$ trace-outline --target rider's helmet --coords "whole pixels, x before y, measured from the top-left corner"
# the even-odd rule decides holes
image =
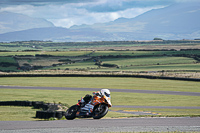
[[[107,89],[103,89],[100,91],[102,96],[110,97],[110,91]]]

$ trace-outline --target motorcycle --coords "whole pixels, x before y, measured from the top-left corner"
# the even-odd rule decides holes
[[[76,118],[92,118],[93,116],[93,119],[100,119],[105,116],[108,112],[108,108],[112,106],[111,101],[111,100],[110,96],[106,97],[108,96],[103,96],[101,97],[97,96],[93,96],[91,101],[87,104],[84,106],[82,106],[81,100],[83,99],[81,98],[82,99],[77,101],[79,102],[77,104],[72,106],[66,111],[65,118],[68,120],[72,120]]]

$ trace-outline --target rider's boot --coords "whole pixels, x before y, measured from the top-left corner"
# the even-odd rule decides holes
[[[80,106],[83,107],[84,107],[86,103],[85,103],[84,99],[81,99]]]

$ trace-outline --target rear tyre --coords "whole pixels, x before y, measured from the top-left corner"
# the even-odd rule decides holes
[[[103,104],[95,106],[93,112],[93,116],[91,116],[95,119],[100,119],[106,115],[108,111],[108,106],[106,104]]]
[[[74,105],[72,106],[67,110],[65,114],[65,118],[68,120],[72,120],[76,118],[76,114],[79,108],[79,106],[78,105]]]

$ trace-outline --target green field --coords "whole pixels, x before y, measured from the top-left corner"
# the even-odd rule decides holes
[[[0,62],[15,63],[18,63],[11,57],[0,57]]]
[[[128,105],[151,106],[179,106],[177,107],[186,106],[200,106],[199,102],[200,98],[196,96],[180,96],[168,95],[150,94],[128,93],[124,93],[112,92],[112,90],[111,89],[112,103],[114,105]],[[77,103],[77,100],[84,96],[86,94],[90,94],[93,92],[83,91],[72,91],[50,90],[26,90],[20,89],[16,90],[10,89],[1,89],[0,99],[1,101],[26,100],[42,101],[54,103],[55,102],[60,102],[66,104],[72,105]],[[19,107],[0,107],[0,109],[1,115],[0,120],[36,120],[33,118],[35,115],[34,110],[21,107],[21,110],[18,110]],[[112,107],[109,109],[114,110],[137,110],[156,113],[160,115],[161,116],[181,116],[179,115],[188,116],[199,116],[199,109],[161,109],[147,108],[149,109],[141,108],[116,108]],[[114,118],[119,117],[133,117],[137,115],[125,114],[121,113],[109,112],[109,114],[105,116]],[[13,113],[12,109],[16,110]],[[12,119],[13,116],[16,119]],[[10,117],[12,118],[8,118],[8,116]],[[7,117],[4,116],[6,115]]]
[[[63,70],[67,69],[71,70],[82,69],[89,69],[93,68],[97,69],[98,66],[93,64],[95,64],[95,63],[91,61],[83,61],[85,62],[81,61],[79,62],[68,64],[66,66],[66,64],[58,66],[51,68],[53,67],[47,68],[46,69],[46,70],[51,69],[59,69]]]
[[[200,59],[199,57],[200,53],[200,49],[192,49],[192,44],[190,49],[183,49],[178,51],[174,50],[142,50],[138,51],[128,50],[109,50],[104,51],[100,50],[64,51],[30,51],[0,52],[0,63],[4,63],[5,59],[8,62],[15,61],[20,68],[15,67],[11,64],[8,66],[0,66],[0,71],[14,71],[45,70],[61,70],[96,71],[100,72],[103,71],[130,71],[134,72],[147,71],[175,71],[173,70],[180,71],[185,71],[189,70],[193,72],[197,72],[200,70],[199,63]],[[110,64],[118,67],[104,66],[104,64]],[[28,43],[23,46],[33,45]],[[184,46],[182,43],[182,45],[178,44],[177,46]],[[51,43],[47,45],[52,46]],[[40,45],[46,44],[45,42]],[[58,45],[62,45],[59,42]],[[102,64],[98,64],[99,61]],[[78,45],[85,44],[82,43]]]
[[[151,65],[155,65],[160,64],[158,65],[173,64],[190,64],[194,62],[195,62],[195,60],[190,58],[182,57],[144,57],[146,58],[142,57],[144,58],[120,58],[112,59],[114,58],[108,59],[110,58],[106,59],[105,59],[100,60],[104,63],[117,64],[115,65],[122,66],[131,65],[138,66]]]
[[[162,80],[157,79],[155,80],[150,79],[132,78],[98,78],[90,77],[92,78],[70,77],[59,77],[53,78],[49,77],[36,77],[32,78],[22,77],[14,77],[12,78],[0,78],[0,85],[27,86],[38,86],[61,87],[66,87],[89,88],[109,88],[111,92],[112,100],[112,105],[127,105],[150,106],[170,106],[185,107],[183,106],[192,107],[200,107],[200,97],[196,96],[167,95],[161,94],[124,93],[116,92],[112,92],[112,89],[126,89],[149,90],[177,91],[192,92],[200,92],[199,85],[200,87],[200,82],[184,81]],[[90,94],[93,93],[88,91],[58,90],[36,90],[28,89],[30,90],[20,89],[1,89],[0,97],[0,101],[26,100],[35,101],[55,102],[59,102],[71,105],[75,104],[78,100],[86,94]],[[199,109],[167,109],[143,108],[116,108],[112,107],[111,110],[139,110],[153,112],[161,115],[162,116],[198,116],[200,112]],[[130,117],[136,115],[129,115],[121,113],[110,112],[106,117],[123,117],[125,116]],[[20,113],[16,113],[16,115],[20,115]]]
[[[182,51],[96,51],[91,55],[94,56],[107,56],[111,55],[116,56],[134,56],[132,57],[137,56],[152,56],[167,55],[176,55],[183,54],[187,55],[194,54],[200,55],[200,51],[198,50],[190,50],[184,51],[184,50]]]
[[[89,71],[93,71],[117,71],[123,70],[136,71],[150,71],[173,70],[200,70],[199,63],[193,63],[197,61],[193,59],[185,57],[143,57],[139,58],[112,58],[100,59],[102,62],[102,64],[114,64],[120,67],[116,68],[112,68],[106,67],[101,66],[101,69],[98,68],[98,65],[95,65],[95,63],[93,60],[77,62],[70,64],[59,66],[57,66],[53,68],[47,68],[50,69],[64,69],[68,68],[73,70],[74,69],[89,69],[93,68],[95,69]]]
[[[172,91],[195,92],[200,92],[200,82],[184,81],[169,80],[155,79],[149,79],[133,78],[129,78],[109,77],[29,77],[31,78],[25,77],[3,77],[5,78],[0,78],[0,85],[25,86],[31,86],[62,87],[67,87],[88,88],[100,88],[121,89],[125,89],[146,90],[153,90]]]
[[[5,71],[18,71],[17,68],[18,68],[18,64],[16,60],[12,57],[0,57],[0,70]]]
[[[38,119],[34,119],[33,116],[34,118],[37,110],[35,109],[30,108],[32,107],[23,107],[7,106],[0,106],[0,121],[18,121],[20,120],[25,121],[40,120]]]
[[[46,72],[52,74],[72,74],[76,73],[81,74],[95,72],[102,74],[113,74],[114,72],[118,72],[122,74],[138,74],[174,77],[195,78],[200,78],[200,45],[198,41],[175,41],[153,42],[149,41],[145,42],[124,41],[120,42],[65,42],[61,43],[36,41],[24,42],[0,43],[0,74],[13,74],[12,72],[16,72],[15,74],[45,74]],[[197,96],[165,95],[158,94],[126,93],[112,92],[112,89],[154,90],[169,91],[192,92],[200,92],[200,82],[173,80],[150,79],[118,77],[0,77],[0,85],[23,86],[67,87],[82,88],[108,88],[111,90],[112,102],[113,105],[150,106],[149,108],[120,108],[112,107],[111,111],[124,110],[137,110],[156,113],[160,116],[200,116],[200,109],[171,109],[153,108],[154,106],[191,107],[200,107],[200,98]],[[1,88],[0,101],[21,100],[55,102],[59,102],[71,105],[75,104],[80,97],[83,97],[86,93],[90,94],[93,92],[83,91],[79,91],[45,90],[5,89]],[[30,108],[18,107],[6,107],[0,106],[0,120],[38,120],[33,118],[36,110]],[[134,115],[115,112],[109,112],[106,117],[133,117]],[[115,67],[108,66],[111,65],[115,64]]]
[[[22,51],[4,52],[0,52],[0,56],[7,56],[24,55],[33,55],[35,56],[36,54],[45,55],[62,56],[81,56],[90,54],[95,57],[98,56],[110,56],[108,55],[117,56],[134,56],[132,57],[139,56],[157,56],[166,55],[164,56],[171,55],[178,55],[182,54],[187,55],[195,54],[196,55],[200,55],[200,50],[196,50],[176,51],[142,51],[123,51],[125,50],[119,51],[95,51],[94,53],[90,50],[85,50],[83,51],[28,51]]]
[[[43,54],[51,55],[56,56],[84,56],[84,55],[92,53],[91,51],[86,51],[88,52],[84,51],[60,51],[56,52],[44,52]]]
[[[193,46],[196,48],[198,47],[200,42],[197,40],[169,40],[157,41],[153,40],[151,41],[109,41],[89,42],[61,42],[41,41],[26,41],[18,42],[4,43],[0,43],[0,49],[3,50],[13,51],[32,50],[50,51],[54,51],[58,50],[61,51],[65,51],[81,49],[96,49],[116,49],[116,48],[124,50],[137,49],[141,49],[137,47],[142,47],[142,49],[147,49],[148,47],[149,49],[149,44],[152,48],[150,49],[174,49],[187,48]],[[175,45],[179,47],[179,48],[173,46]]]
[[[123,105],[154,106],[176,106],[181,107],[188,106],[186,107],[200,106],[199,99],[200,101],[200,97],[196,96],[181,96],[177,95],[177,96],[172,95],[156,94],[152,94],[130,93],[112,92],[112,89],[110,89],[111,93],[111,98],[113,106],[114,105]],[[49,102],[53,103],[54,101],[57,103],[61,102],[70,105],[70,106],[76,104],[79,99],[87,94],[91,94],[93,93],[88,91],[84,91],[56,90],[36,90],[28,89],[30,90],[18,89],[1,89],[1,92],[0,97],[1,95],[0,101],[28,100],[31,101],[42,101]]]
[[[163,71],[172,70],[193,70],[194,72],[200,70],[199,63],[199,56],[200,50],[187,50],[185,51],[92,51],[56,51],[52,52],[48,51],[26,52],[0,52],[0,62],[13,62],[18,63],[20,69],[25,70],[36,70],[40,69],[42,70],[47,69],[47,70],[51,69],[66,70],[64,69],[73,70],[81,70],[83,69],[89,71],[134,71],[160,71],[165,70]],[[7,70],[9,71],[9,67],[11,68],[10,71],[18,71],[16,67],[14,69],[11,63],[7,68],[3,68],[3,66],[0,66],[0,70],[4,71]],[[103,66],[103,64],[116,64],[117,68]],[[101,61],[101,66],[95,64],[95,60]],[[39,55],[46,55],[44,56],[37,56]],[[194,57],[193,55],[198,56]]]
[[[18,51],[20,52],[0,52],[0,56],[14,56],[19,55],[17,56],[24,55],[34,55],[32,56],[39,55],[45,55],[60,56],[82,56],[86,54],[90,54],[91,52],[92,51],[88,51],[87,53],[84,51],[51,51],[53,52],[49,51],[34,51],[36,52],[32,51],[28,52]]]

